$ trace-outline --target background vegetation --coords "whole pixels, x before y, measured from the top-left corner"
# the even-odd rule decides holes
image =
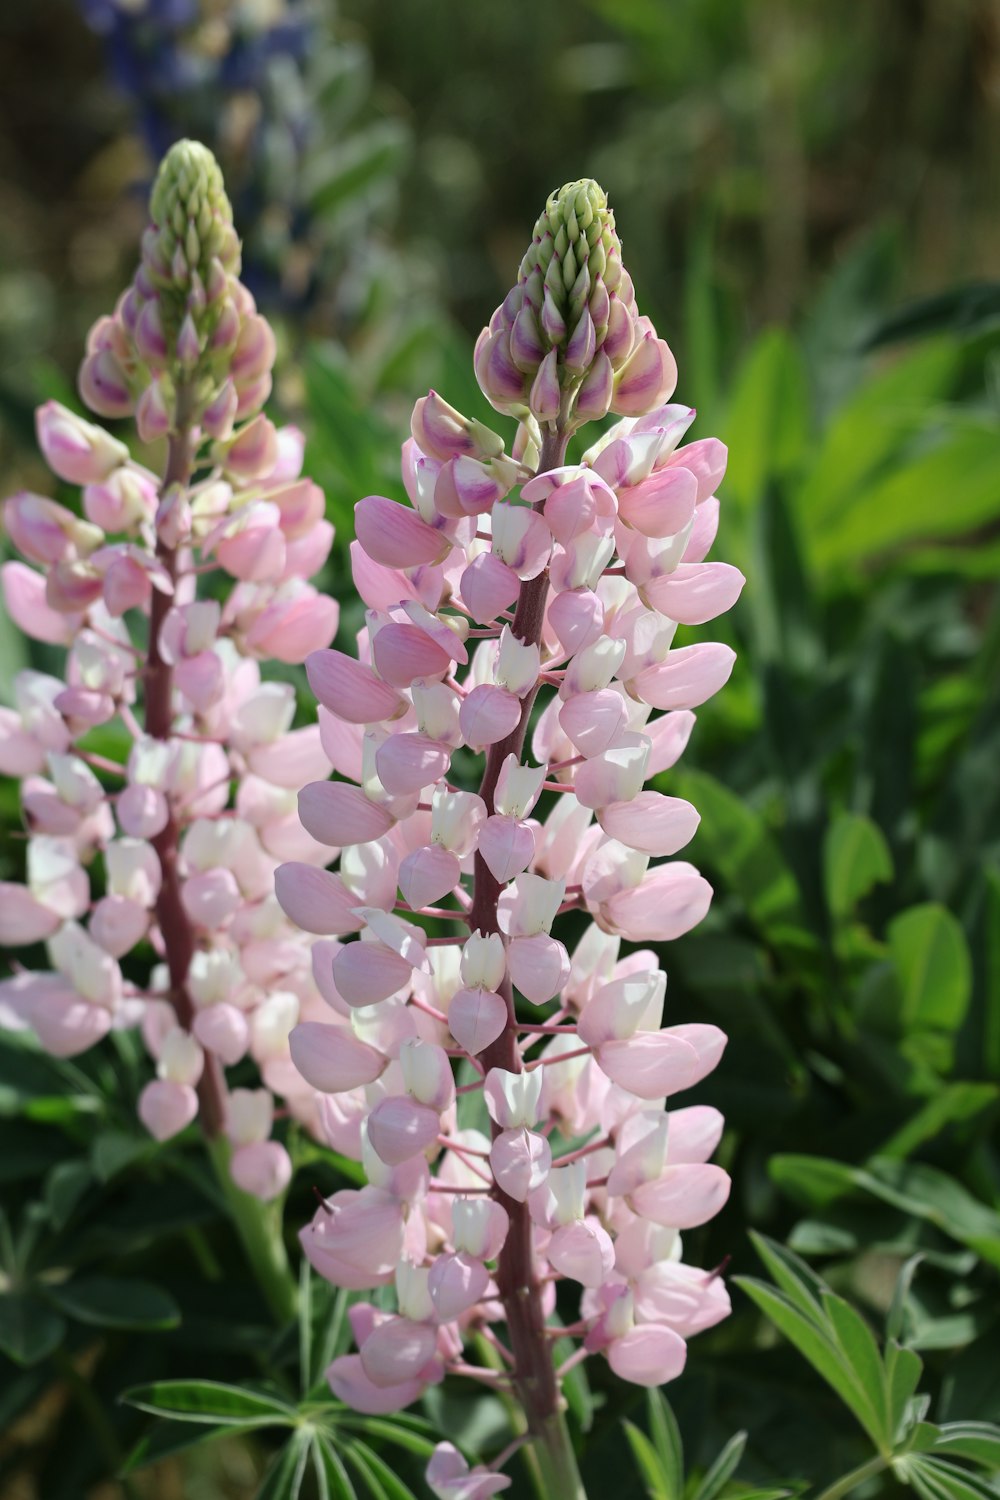
[[[671,1020],[717,1021],[733,1040],[706,1093],[729,1119],[721,1157],[736,1181],[731,1205],[698,1238],[693,1260],[760,1277],[749,1229],[797,1251],[865,1321],[764,1245],[765,1268],[784,1293],[747,1283],[731,1320],[693,1343],[687,1375],[668,1392],[684,1442],[685,1471],[668,1411],[596,1372],[573,1383],[573,1419],[594,1494],[711,1497],[822,1490],[901,1438],[933,1457],[872,1473],[871,1497],[914,1487],[923,1500],[997,1494],[998,1443],[978,1430],[936,1439],[914,1427],[913,1358],[935,1423],[1000,1421],[1000,1155],[1000,600],[1000,217],[997,212],[1000,11],[993,0],[672,0],[599,0],[464,6],[453,0],[351,0],[341,8],[292,0],[7,0],[0,13],[0,458],[5,490],[42,479],[31,449],[31,407],[49,393],[68,400],[84,329],[125,284],[154,155],[178,133],[205,133],[227,162],[259,298],[278,319],[285,351],[276,409],[303,423],[340,537],[327,586],[346,597],[352,502],[371,490],[399,494],[396,460],[411,400],[433,382],[470,414],[481,404],[468,363],[472,337],[504,291],[545,194],[565,179],[591,173],[610,190],[640,301],[679,353],[682,395],[732,447],[718,555],[742,566],[751,583],[727,626],[740,659],[732,685],[703,712],[682,769],[663,780],[704,815],[692,854],[719,891],[709,923],[666,950]],[[0,1495],[5,1500],[251,1497],[277,1445],[282,1414],[319,1386],[333,1299],[311,1287],[299,1330],[272,1328],[192,1137],[162,1149],[140,1134],[132,1110],[147,1064],[126,1036],[66,1065],[7,1037],[0,1045],[3,1203],[0,1322]],[[349,1483],[378,1496],[418,1491],[424,1428],[332,1421]],[[236,1406],[202,1426],[161,1424],[116,1399],[124,1389],[189,1376],[270,1387],[278,1412]],[[443,1387],[422,1415],[473,1451],[500,1447],[504,1415],[493,1400]],[[343,1185],[343,1165],[302,1137],[289,1140],[299,1170],[285,1212],[289,1238],[311,1211],[313,1189]],[[31,653],[0,620],[0,698]],[[18,866],[16,795],[4,785],[2,876]],[[350,1493],[317,1462],[302,1495]],[[882,1368],[864,1325],[908,1351]],[[270,1478],[269,1496],[289,1494],[299,1449]],[[228,1426],[226,1438],[169,1457],[171,1447]],[[636,1466],[624,1476],[623,1419]]]

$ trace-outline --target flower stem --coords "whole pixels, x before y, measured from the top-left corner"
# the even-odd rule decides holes
[[[296,1316],[298,1300],[297,1288],[290,1267],[281,1230],[282,1217],[280,1203],[265,1203],[238,1188],[232,1179],[229,1164],[231,1148],[225,1135],[207,1139],[207,1147],[227,1208],[257,1282],[277,1325],[282,1328]]]
[[[526,1203],[516,1202],[495,1185],[492,1193],[509,1214],[510,1226],[498,1263],[496,1281],[505,1310],[514,1362],[513,1380],[532,1440],[527,1453],[541,1500],[586,1500],[564,1416],[562,1399],[545,1330],[545,1317],[533,1252],[531,1223]],[[547,570],[521,585],[511,631],[518,640],[531,646],[540,642],[549,583]],[[523,698],[519,723],[509,735],[490,747],[479,793],[490,815],[501,768],[507,755],[521,756],[537,685]],[[478,852],[475,857],[473,903],[468,917],[471,931],[499,933],[497,913],[502,888]],[[483,1066],[518,1073],[524,1067],[518,1045],[518,1026],[509,976],[505,976],[499,991],[509,1012],[505,1029],[482,1055]],[[567,438],[560,430],[546,434],[540,455],[539,474],[558,467],[564,462]]]
[[[817,1500],[840,1500],[868,1479],[883,1471],[887,1466],[887,1459],[881,1455],[876,1455],[844,1476],[821,1493]]]

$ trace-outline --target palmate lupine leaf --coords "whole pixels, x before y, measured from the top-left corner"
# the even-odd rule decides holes
[[[313,1470],[316,1478],[319,1500],[357,1500],[357,1492],[333,1444],[323,1435],[315,1434],[312,1441]]]
[[[235,1427],[294,1426],[299,1418],[295,1408],[274,1396],[247,1388],[214,1381],[192,1379],[162,1381],[129,1389],[120,1397],[124,1403],[163,1418]]]

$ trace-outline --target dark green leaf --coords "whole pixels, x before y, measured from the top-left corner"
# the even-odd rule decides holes
[[[681,1500],[682,1492],[674,1489],[655,1449],[643,1432],[627,1419],[622,1424],[629,1444],[643,1480],[649,1500]]]
[[[231,1426],[294,1425],[298,1415],[293,1408],[275,1397],[245,1388],[213,1381],[192,1379],[163,1381],[128,1389],[121,1398],[127,1404],[161,1417]]]
[[[312,1448],[313,1464],[320,1500],[357,1500],[357,1493],[349,1476],[335,1449],[333,1442],[324,1436],[314,1434]]]
[[[715,1500],[737,1468],[745,1450],[747,1439],[747,1432],[739,1432],[728,1441],[716,1458],[695,1490],[691,1500]]]
[[[660,1390],[649,1390],[647,1394],[647,1406],[650,1430],[661,1471],[672,1500],[680,1500],[684,1489],[684,1457],[681,1435],[671,1406]]]
[[[393,1472],[381,1457],[366,1444],[358,1440],[352,1440],[345,1450],[365,1480],[376,1500],[417,1500],[411,1490]]]
[[[157,1423],[139,1440],[129,1454],[120,1471],[122,1475],[127,1475],[195,1445],[240,1429],[223,1426],[209,1427],[200,1422],[186,1422],[170,1420]]]
[[[943,1424],[940,1428],[940,1434],[934,1445],[934,1452],[947,1452],[956,1457],[969,1459],[978,1463],[991,1472],[1000,1473],[1000,1426],[985,1422],[973,1421],[958,1421]]]
[[[131,1279],[96,1276],[76,1278],[60,1285],[48,1288],[48,1296],[63,1313],[83,1323],[107,1328],[162,1329],[176,1327],[181,1321],[180,1310],[172,1297],[160,1288],[150,1283]]]
[[[350,1412],[345,1414],[345,1424],[357,1431],[361,1431],[395,1445],[424,1458],[430,1458],[436,1445],[433,1429],[426,1423],[419,1424],[425,1431],[416,1430],[416,1419],[366,1417]]]
[[[59,1346],[66,1334],[66,1324],[61,1316],[31,1291],[0,1293],[0,1350],[17,1364],[28,1366],[39,1363]]]
[[[824,1292],[823,1306],[836,1340],[867,1399],[876,1424],[880,1446],[887,1447],[891,1445],[893,1434],[884,1372],[880,1352],[874,1336],[862,1317],[849,1303],[831,1292]]]
[[[45,1183],[45,1200],[53,1227],[58,1230],[64,1227],[93,1180],[92,1168],[85,1161],[66,1161],[56,1166],[49,1174]]]
[[[255,1500],[296,1500],[299,1495],[312,1447],[312,1434],[304,1428],[296,1432],[286,1445],[276,1456],[256,1493]]]
[[[808,455],[810,435],[810,415],[807,378],[798,349],[784,331],[776,328],[765,331],[751,348],[738,375],[723,432],[731,452],[725,492],[743,509],[750,509],[760,497],[769,479],[779,478],[795,471]]]

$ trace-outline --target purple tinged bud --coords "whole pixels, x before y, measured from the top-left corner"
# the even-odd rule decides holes
[[[211,262],[209,269],[206,289],[208,301],[213,304],[221,300],[226,294],[229,283],[229,278],[220,260],[215,256]]]
[[[178,286],[185,286],[189,279],[189,267],[182,247],[179,243],[174,251],[171,261],[170,273],[172,281]]]
[[[136,423],[140,438],[145,442],[153,442],[167,435],[171,426],[171,410],[167,402],[163,379],[158,377],[153,379],[139,399],[136,411]]]
[[[254,313],[243,321],[230,363],[230,372],[237,383],[253,380],[272,368],[276,355],[276,344],[273,332],[266,318]]]
[[[272,387],[272,379],[269,371],[248,384],[238,383],[236,387],[238,395],[237,420],[242,420],[257,412],[264,404],[269,397]]]
[[[86,357],[81,366],[78,378],[78,390],[85,404],[94,412],[107,418],[122,418],[132,413],[133,403],[124,369],[116,356],[108,349],[103,349]]]
[[[241,325],[239,314],[234,302],[230,300],[223,304],[218,321],[209,341],[209,348],[215,355],[235,348],[239,337]]]
[[[153,369],[163,368],[167,358],[168,348],[162,320],[159,299],[146,302],[139,311],[135,331],[135,343],[137,352],[142,360]]]
[[[558,416],[560,405],[560,386],[557,359],[557,352],[554,348],[548,353],[540,366],[531,390],[529,401],[530,410],[539,422],[554,422]]]
[[[511,356],[516,366],[525,373],[532,374],[537,370],[546,353],[546,348],[540,334],[536,317],[532,307],[526,304],[518,314],[511,331],[510,348]]]
[[[231,379],[227,378],[203,413],[201,423],[202,429],[207,436],[219,440],[224,440],[231,435],[239,403],[239,398]]]
[[[477,379],[484,394],[496,410],[518,416],[526,407],[524,378],[510,357],[508,334],[501,331],[481,336],[476,348],[475,365]]]
[[[604,282],[600,280],[593,286],[589,301],[589,312],[594,324],[598,344],[600,345],[607,330],[610,307],[610,295]]]
[[[598,350],[590,367],[579,389],[574,408],[574,417],[578,423],[602,419],[609,411],[614,391],[614,371],[610,360],[602,350]]]
[[[593,360],[596,350],[596,336],[593,322],[588,309],[584,308],[563,354],[565,368],[574,373],[579,373],[587,370]]]
[[[191,509],[183,486],[173,485],[167,491],[160,502],[155,517],[156,534],[167,548],[174,550],[191,535]]]
[[[197,364],[201,354],[201,347],[199,337],[191,314],[187,313],[183,319],[177,340],[177,356],[182,366],[191,371]]]
[[[203,313],[207,304],[207,297],[202,279],[197,272],[192,272],[191,287],[187,300],[187,311],[197,318]]]
[[[546,285],[541,316],[541,324],[544,331],[551,343],[556,344],[562,341],[566,335],[566,326],[565,321],[552,296],[550,289]]]
[[[635,339],[635,316],[616,294],[612,294],[610,301],[607,331],[601,348],[617,369],[627,359],[632,350]]]

